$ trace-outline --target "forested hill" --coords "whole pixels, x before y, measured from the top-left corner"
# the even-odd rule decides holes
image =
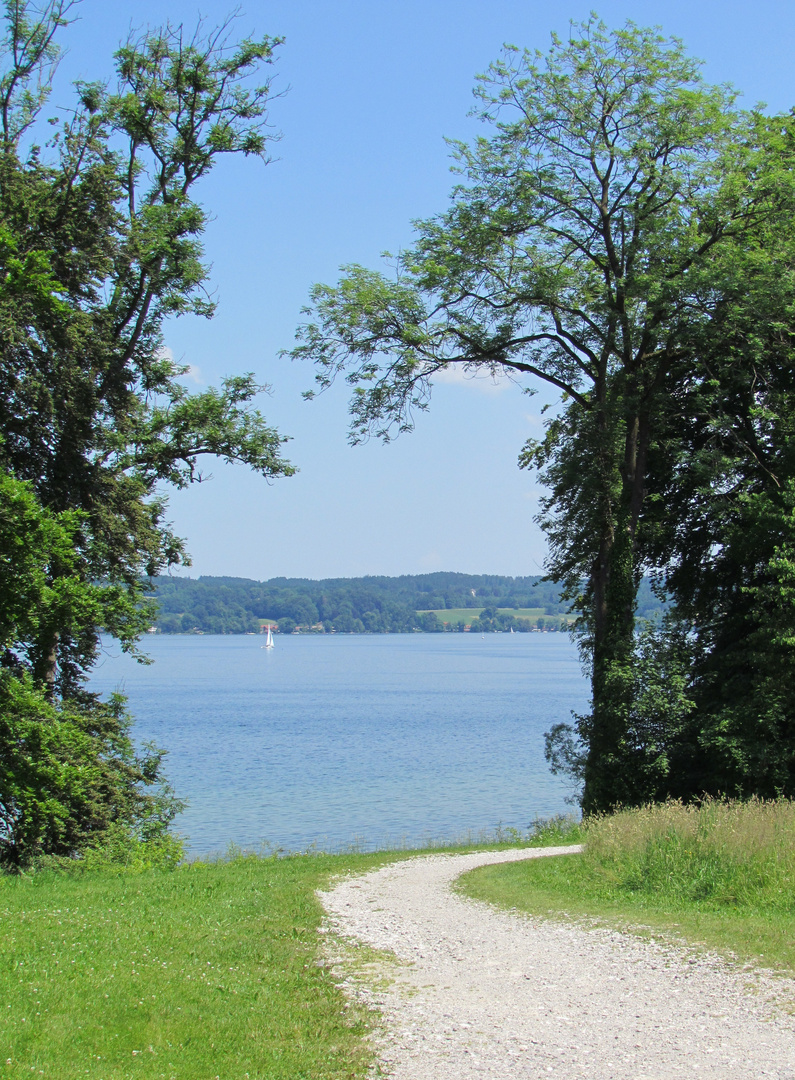
[[[160,610],[155,626],[163,633],[257,633],[265,620],[273,623],[285,634],[298,627],[317,632],[393,633],[397,632],[463,630],[468,624],[474,630],[506,630],[559,629],[566,621],[567,604],[561,602],[559,588],[539,577],[513,577],[441,572],[414,576],[323,579],[276,578],[263,582],[234,577],[157,578],[153,583]],[[648,615],[659,606],[646,582],[641,591],[639,614]]]

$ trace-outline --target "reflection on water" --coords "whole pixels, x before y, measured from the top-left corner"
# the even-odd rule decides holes
[[[525,828],[534,818],[568,811],[566,783],[550,775],[543,757],[543,731],[586,706],[587,692],[573,644],[562,634],[485,635],[278,636],[274,650],[264,651],[257,636],[152,636],[143,644],[155,663],[140,667],[110,645],[92,680],[92,688],[104,693],[120,688],[128,695],[137,740],[152,740],[169,751],[167,773],[178,794],[191,804],[177,824],[194,856],[224,849],[231,843],[256,848],[264,842],[293,851],[313,844],[332,850],[358,839],[363,845],[458,836],[502,826]]]

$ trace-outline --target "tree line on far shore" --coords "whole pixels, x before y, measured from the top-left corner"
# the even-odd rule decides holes
[[[425,575],[379,576],[317,580],[278,578],[263,582],[234,577],[156,578],[152,584],[158,611],[152,626],[163,633],[245,634],[259,632],[264,621],[274,623],[282,634],[299,628],[304,631],[348,633],[394,633],[463,631],[468,625],[473,632],[559,630],[568,624],[570,604],[562,598],[559,587],[539,577],[516,577],[439,572]],[[641,592],[639,615],[648,619],[662,608],[646,581]]]

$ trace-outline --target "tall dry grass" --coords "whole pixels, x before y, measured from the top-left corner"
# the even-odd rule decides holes
[[[706,800],[697,805],[685,805],[675,800],[590,819],[585,825],[586,860],[592,873],[606,885],[625,893],[644,894],[714,907],[727,907],[795,913],[795,802],[787,799],[773,800],[754,799],[743,801]]]

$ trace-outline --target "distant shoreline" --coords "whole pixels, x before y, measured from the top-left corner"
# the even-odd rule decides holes
[[[466,629],[462,631],[450,629],[431,631],[419,629],[386,631],[348,630],[350,631],[298,629],[286,633],[279,631],[277,625],[272,624],[273,634],[284,637],[313,636],[321,637],[326,636],[344,637],[351,636],[411,636],[419,634],[456,634],[460,633],[491,634],[510,634],[510,630],[477,630]],[[153,628],[148,631],[149,636],[213,637],[242,636],[265,636],[265,632],[235,631],[169,631]],[[551,626],[547,628],[515,629],[514,634],[528,634],[567,633],[567,627]]]
[[[259,633],[268,623],[279,632],[381,634],[385,633],[508,632],[566,631],[577,615],[576,600],[562,598],[560,587],[539,575],[523,578],[441,572],[414,576],[323,579],[275,578],[265,581],[227,577],[174,578],[164,577],[152,579],[152,626],[164,634],[236,634]],[[639,594],[638,616],[646,619],[662,612],[663,605],[653,593],[649,581],[643,581]]]

